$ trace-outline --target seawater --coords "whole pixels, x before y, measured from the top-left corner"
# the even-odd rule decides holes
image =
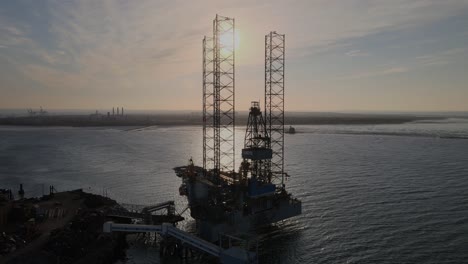
[[[286,135],[285,144],[286,170],[291,176],[286,183],[288,190],[303,202],[303,215],[258,231],[260,242],[260,263],[468,263],[468,121],[461,119],[448,120],[416,122],[398,125],[367,125],[297,126],[295,135]],[[21,182],[28,196],[37,196],[47,191],[50,184],[60,191],[81,188],[95,193],[107,195],[121,203],[136,204],[148,204],[175,199],[179,212],[185,208],[186,202],[178,193],[180,181],[172,171],[173,167],[187,164],[191,156],[197,164],[202,164],[201,127],[153,127],[142,129],[114,128],[45,128],[0,126],[0,188],[12,188],[16,190]],[[129,250],[128,263],[160,263],[157,249],[136,245]],[[240,154],[245,129],[240,126],[236,131],[236,150]],[[193,220],[187,220],[183,226],[193,229]],[[190,218],[187,211],[183,216]]]

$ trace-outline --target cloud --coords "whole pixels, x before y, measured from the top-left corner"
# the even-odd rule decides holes
[[[360,50],[352,50],[345,53],[348,56],[352,57],[369,56],[369,53],[363,52]]]
[[[415,70],[430,66],[438,66],[447,65],[451,63],[459,56],[465,54],[466,48],[454,48],[452,49],[448,49],[438,52],[416,57],[408,62],[409,66],[395,66],[389,65],[382,69],[377,70],[365,71],[357,73],[342,77],[340,79],[348,80],[353,79],[360,79],[367,78],[390,75],[395,74],[404,73]],[[352,56],[355,52],[351,52]]]
[[[19,36],[23,35],[23,32],[17,28],[13,26],[3,26],[2,29],[8,33],[14,35]]]
[[[12,26],[6,26],[2,28],[9,34],[1,46],[15,46],[24,50],[23,55],[29,54],[31,58],[19,65],[20,71],[31,79],[54,91],[66,89],[86,91],[90,89],[111,90],[131,89],[141,86],[149,87],[150,82],[159,79],[175,78],[176,75],[189,73],[195,69],[194,65],[198,65],[199,52],[200,38],[200,28],[192,24],[190,29],[177,29],[181,27],[180,22],[187,21],[175,8],[166,9],[152,1],[131,5],[127,3],[122,4],[112,1],[93,1],[57,2],[49,1],[50,25],[48,29],[51,37],[49,44],[38,39],[28,42],[19,40],[28,40],[21,31]]]
[[[391,67],[383,69],[371,71],[366,71],[346,76],[338,79],[345,80],[358,79],[369,78],[373,77],[390,75],[394,74],[405,73],[409,71],[410,69],[406,67],[402,66],[398,66],[400,67]]]
[[[0,45],[3,47],[8,47],[20,45],[24,45],[32,43],[32,40],[28,38],[24,32],[17,27],[16,27],[12,25],[7,25],[10,23],[5,23],[4,19],[0,19]]]
[[[289,34],[294,36],[295,40],[292,48],[300,48],[307,47],[311,55],[317,49],[323,46],[333,45],[380,32],[412,29],[422,25],[432,23],[439,20],[459,14],[464,14],[468,8],[468,2],[463,0],[446,1],[430,0],[416,0],[412,1],[402,0],[395,0],[389,1],[385,0],[363,1],[359,0],[339,1],[299,1],[294,4],[294,8],[283,6],[280,14],[288,17],[283,23],[297,26],[288,28]],[[307,25],[306,27],[297,25]]]
[[[449,61],[444,58],[439,57],[432,55],[426,55],[422,56],[416,57],[418,63],[424,66],[439,65],[445,65],[449,64]]]
[[[466,48],[452,48],[454,49],[449,49],[442,51],[425,55],[416,57],[416,64],[422,66],[427,66],[446,65],[452,63],[459,56],[465,54]]]
[[[263,37],[270,29],[287,34],[287,59],[301,58],[317,52],[327,52],[334,49],[349,47],[353,39],[384,31],[405,30],[458,14],[468,8],[468,2],[461,0],[446,1],[432,0],[373,0],[351,0],[283,1],[239,1],[234,4],[230,1],[169,1],[165,2],[149,0],[133,1],[57,1],[49,0],[46,5],[47,14],[35,14],[47,18],[46,29],[42,32],[26,20],[8,18],[4,13],[0,13],[0,54],[15,60],[19,71],[51,92],[78,91],[91,97],[100,96],[103,101],[109,92],[133,97],[135,104],[147,98],[149,93],[157,94],[153,106],[145,105],[141,107],[171,108],[170,100],[175,98],[170,95],[176,89],[182,92],[198,94],[185,84],[190,83],[198,87],[200,83],[201,45],[202,36],[211,32],[211,21],[216,13],[236,17],[236,25],[241,35],[241,46],[236,58],[238,65],[255,65],[259,72],[263,72]],[[404,67],[392,67],[358,74],[354,78],[389,75],[409,71]],[[365,51],[350,48],[346,55],[351,57],[370,56]],[[198,102],[187,101],[193,109],[198,107]],[[427,64],[435,63],[427,58]]]
[[[401,73],[408,72],[409,70],[408,68],[404,67],[393,67],[388,69],[387,69],[383,71],[382,70],[382,75],[396,73]]]

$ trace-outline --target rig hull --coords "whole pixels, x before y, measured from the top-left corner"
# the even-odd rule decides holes
[[[248,233],[256,228],[278,222],[301,214],[302,210],[302,206],[301,201],[293,197],[284,190],[253,195],[249,190],[250,182],[240,182],[228,177],[221,181],[214,181],[214,178],[206,177],[210,174],[199,167],[190,166],[176,168],[176,174],[181,177],[183,182],[180,190],[181,195],[187,196],[188,203],[191,215],[196,221],[198,234],[202,238],[213,242],[218,240],[220,234],[234,234]]]

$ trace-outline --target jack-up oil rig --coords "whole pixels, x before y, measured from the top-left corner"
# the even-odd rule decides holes
[[[179,253],[183,258],[194,249],[217,258],[222,263],[258,263],[258,242],[254,246],[248,241],[238,237],[259,226],[274,223],[301,214],[301,201],[292,197],[285,189],[284,154],[284,76],[285,54],[285,35],[272,32],[265,36],[265,97],[264,112],[261,111],[260,102],[252,102],[249,115],[242,152],[242,161],[237,172],[235,170],[235,43],[235,32],[234,19],[217,16],[213,22],[213,37],[203,39],[203,167],[195,166],[191,159],[189,165],[175,168],[176,175],[181,177],[183,182],[179,190],[181,195],[187,196],[191,216],[196,220],[198,237],[177,228],[175,224],[184,218],[175,214],[174,201],[144,207],[141,213],[112,211],[110,217],[137,219],[145,219],[147,224],[126,224],[109,221],[103,224],[103,232],[158,233],[162,238],[160,249],[161,255]],[[163,209],[167,210],[167,216],[156,216],[151,213]]]
[[[213,36],[203,38],[203,167],[194,165],[191,159],[189,165],[175,168],[176,175],[182,178],[182,184],[179,190],[181,195],[187,196],[191,216],[196,220],[198,235],[204,239],[217,242],[220,234],[235,234],[247,232],[259,226],[274,223],[301,214],[301,202],[285,190],[285,178],[289,176],[284,171],[284,128],[285,36],[274,31],[265,36],[265,90],[263,114],[259,102],[252,102],[250,109],[242,153],[242,161],[237,171],[235,165],[235,51],[236,39],[234,19],[217,15],[213,22]]]

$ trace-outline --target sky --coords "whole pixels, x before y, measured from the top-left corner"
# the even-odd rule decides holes
[[[73,1],[21,0],[0,1],[0,108],[88,109],[109,109],[117,105],[130,109],[181,110],[201,110],[202,66],[201,41],[204,35],[211,35],[212,21],[216,14],[235,18],[236,30],[240,39],[236,55],[236,111],[248,110],[251,101],[263,98],[264,84],[264,35],[273,30],[286,35],[286,109],[290,111],[468,111],[468,0],[381,0],[227,1],[85,0]]]

